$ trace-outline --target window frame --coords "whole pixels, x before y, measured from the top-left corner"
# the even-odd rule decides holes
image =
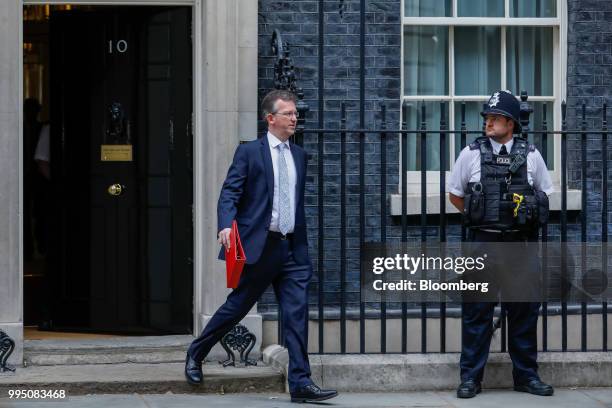
[[[455,95],[454,26],[496,26],[501,28],[501,89],[506,89],[507,76],[506,67],[506,36],[508,27],[553,27],[553,96],[529,96],[528,102],[553,102],[554,118],[552,129],[557,130],[561,129],[561,102],[566,99],[567,49],[567,3],[561,0],[556,0],[557,16],[550,18],[530,17],[526,18],[510,17],[510,0],[505,0],[505,17],[457,17],[457,0],[452,0],[452,17],[405,17],[405,0],[401,0],[402,29],[401,54],[400,102],[403,108],[405,102],[437,102],[444,101],[448,102],[447,121],[450,130],[454,126],[456,114],[454,104],[458,102],[480,102],[485,103],[490,95]],[[405,28],[410,26],[445,26],[449,28],[448,37],[449,91],[448,95],[404,95],[405,72],[404,65],[404,36]],[[554,135],[554,169],[549,171],[555,190],[560,190],[560,181],[561,135]],[[400,168],[400,183],[405,175],[407,182],[409,195],[420,194],[421,182],[421,170],[409,170],[404,176]],[[426,170],[427,191],[439,194],[440,170]],[[454,166],[455,148],[454,137],[449,137],[448,157],[451,172]],[[403,119],[403,109],[400,109],[400,126]],[[450,175],[450,171],[446,171],[447,181]],[[400,148],[400,159],[402,153]]]

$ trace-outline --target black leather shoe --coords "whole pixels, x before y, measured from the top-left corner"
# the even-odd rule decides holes
[[[203,375],[202,370],[201,363],[196,362],[188,353],[186,357],[185,372],[185,376],[188,383],[194,385],[198,385],[202,383],[203,379]]]
[[[310,402],[316,402],[326,400],[334,397],[338,395],[338,392],[335,390],[323,390],[314,384],[311,384],[300,388],[294,392],[291,392],[291,402],[297,402],[301,403]]]
[[[513,386],[515,391],[531,393],[532,394],[542,396],[549,396],[553,395],[554,391],[553,387],[545,383],[538,379],[531,379],[527,383]]]
[[[459,386],[457,390],[457,398],[472,398],[481,392],[481,384],[472,379],[469,379],[462,382]]]

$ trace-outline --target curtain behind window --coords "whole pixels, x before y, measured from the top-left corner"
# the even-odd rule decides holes
[[[404,95],[448,95],[448,27],[414,26],[405,28],[404,37]]]
[[[405,16],[414,17],[448,17],[452,15],[452,7],[451,0],[405,0]]]
[[[507,87],[518,96],[522,90],[526,90],[530,96],[550,96],[554,95],[553,86],[553,27],[508,27],[507,32]]]
[[[458,0],[458,17],[504,17],[504,0]]]
[[[455,27],[455,95],[489,95],[501,87],[501,52],[500,48],[501,32],[500,27]]]

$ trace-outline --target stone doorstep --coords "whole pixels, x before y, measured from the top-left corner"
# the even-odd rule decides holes
[[[168,335],[164,336],[121,336],[97,339],[73,339],[24,340],[24,349],[31,352],[66,351],[89,350],[98,348],[113,349],[127,349],[132,348],[136,349],[180,347],[185,348],[192,342],[194,337],[191,335]]]
[[[158,350],[160,349],[138,350],[110,351],[105,349],[84,351],[72,353],[64,353],[52,352],[48,353],[38,352],[24,352],[24,366],[46,366],[69,365],[110,364],[133,363],[172,363],[183,362],[185,359],[185,348],[174,350],[170,349]]]
[[[193,338],[189,335],[179,336],[123,337],[118,337],[103,339],[56,340],[25,340],[24,345],[24,366],[97,364],[140,363],[158,363],[181,362],[185,360],[185,353]]]
[[[451,390],[457,387],[459,380],[459,353],[433,354],[348,354],[310,355],[310,363],[313,380],[322,387],[351,392],[393,392]],[[542,379],[556,387],[612,387],[612,353],[598,352],[542,352],[538,354],[539,373]],[[491,353],[485,371],[483,388],[512,388],[512,363],[507,353]],[[288,358],[287,350],[278,345],[270,345],[263,352],[263,359],[265,363],[282,371],[286,378]]]
[[[18,367],[15,373],[0,373],[0,395],[6,395],[9,389],[27,389],[66,390],[68,395],[102,394],[151,393],[237,393],[284,392],[284,382],[282,374],[279,370],[265,365],[260,361],[258,366],[240,367],[223,367],[216,363],[205,364],[203,368],[204,374],[204,384],[200,386],[192,386],[187,383],[183,375],[184,363],[153,364],[108,364],[45,366]]]
[[[31,366],[72,365],[136,363],[161,363],[184,362],[186,352],[194,337],[190,335],[167,335],[159,336],[129,337],[125,336],[100,339],[85,339],[71,340],[67,339],[45,340],[25,340],[23,349],[24,365]],[[215,362],[226,359],[226,353],[218,343],[209,354],[206,360]],[[256,346],[249,355],[249,359],[260,359],[262,355]]]

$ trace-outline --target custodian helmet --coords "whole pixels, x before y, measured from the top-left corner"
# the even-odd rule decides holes
[[[485,109],[480,113],[484,117],[491,114],[501,115],[513,120],[515,122],[514,131],[516,133],[522,133],[522,128],[519,121],[520,109],[520,104],[514,95],[508,91],[499,90],[493,93],[489,100]]]

